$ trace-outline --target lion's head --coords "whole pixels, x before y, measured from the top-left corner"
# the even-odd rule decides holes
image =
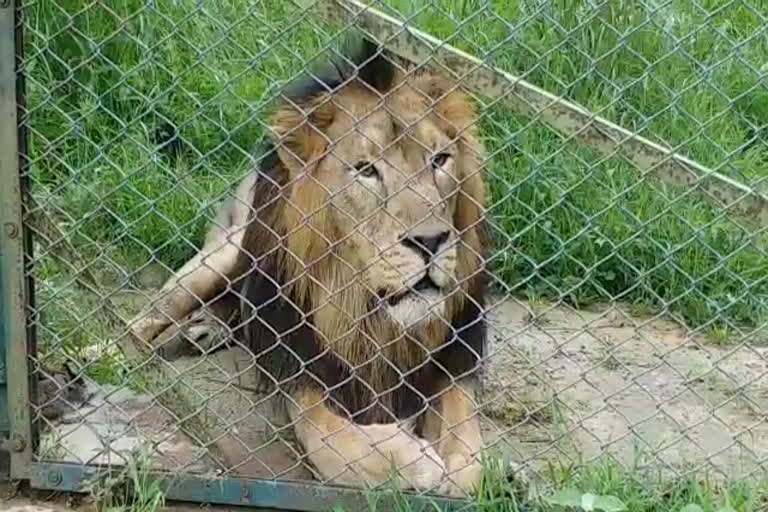
[[[392,339],[404,331],[427,334],[424,338],[441,339],[466,301],[477,293],[485,246],[482,225],[484,194],[482,173],[483,151],[475,133],[475,113],[472,103],[454,85],[430,72],[406,73],[369,43],[352,61],[354,65],[332,67],[333,72],[316,73],[314,79],[289,86],[269,124],[281,171],[272,190],[280,206],[271,208],[262,224],[280,237],[280,279],[293,298],[309,306],[315,328],[333,343],[364,331],[377,341]],[[248,245],[265,244],[251,239]]]

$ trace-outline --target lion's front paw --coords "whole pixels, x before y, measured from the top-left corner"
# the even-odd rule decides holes
[[[131,321],[129,325],[129,331],[130,333],[138,343],[135,343],[138,348],[143,351],[148,353],[152,351],[154,339],[160,329],[156,326],[156,322],[151,318],[145,316]]]
[[[147,340],[148,347],[167,361],[172,361],[184,356],[199,356],[227,346],[230,339],[228,328],[204,308],[200,308],[179,322],[169,326],[161,332],[156,333],[159,329],[156,322],[149,321],[144,323],[138,322],[133,330],[136,335],[145,337],[154,336],[151,340]]]
[[[445,473],[445,466],[435,449],[430,446],[429,442],[401,429],[397,425],[388,425],[369,426],[375,431],[369,433],[375,438],[382,441],[375,444],[379,452],[384,455],[384,459],[390,459],[398,471],[404,487],[419,490],[437,489]],[[385,462],[386,466],[381,464],[382,460],[378,459],[374,464],[376,476],[374,480],[385,480],[391,475],[391,468],[388,462]]]
[[[438,489],[445,471],[444,463],[428,442],[394,424],[353,425],[347,422],[341,423],[342,427],[332,432],[324,426],[318,427],[307,422],[296,425],[296,433],[320,478],[329,483],[353,486],[379,486],[389,484],[395,470],[403,488],[422,490]]]

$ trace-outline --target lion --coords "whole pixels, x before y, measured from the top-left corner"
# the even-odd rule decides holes
[[[284,394],[293,432],[313,467],[326,482],[355,486],[378,485],[390,479],[393,462],[407,488],[457,495],[474,492],[481,477],[480,453],[483,445],[475,397],[486,340],[485,300],[488,239],[484,213],[484,150],[477,134],[477,113],[469,97],[441,75],[427,70],[407,72],[382,48],[365,39],[355,50],[285,87],[268,124],[268,135],[257,156],[260,161],[221,208],[201,250],[169,279],[156,298],[133,320],[132,333],[156,349],[160,333],[209,304],[216,309],[216,314],[254,354],[256,364]]]

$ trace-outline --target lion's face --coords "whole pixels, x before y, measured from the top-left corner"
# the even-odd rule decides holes
[[[391,93],[382,104],[376,94],[356,87],[335,99],[338,111],[325,133],[332,143],[327,153],[318,164],[314,177],[328,190],[333,223],[340,230],[338,234],[353,250],[346,253],[355,259],[346,263],[355,267],[366,288],[381,301],[381,305],[394,320],[406,327],[432,315],[442,315],[446,303],[445,298],[456,288],[456,231],[453,223],[459,179],[457,171],[459,157],[457,144],[439,126],[425,100],[407,88]]]
[[[396,73],[392,81],[374,90],[369,84],[354,80],[330,93],[321,93],[289,103],[278,110],[271,123],[281,163],[288,169],[291,183],[286,190],[286,204],[276,220],[288,234],[286,248],[293,266],[289,273],[297,294],[310,298],[315,305],[333,302],[337,312],[316,310],[313,321],[325,332],[346,332],[344,324],[366,315],[360,304],[372,305],[401,328],[433,325],[439,317],[448,326],[460,303],[482,261],[482,245],[479,227],[483,205],[482,149],[475,136],[475,111],[466,97],[434,75],[406,76]]]

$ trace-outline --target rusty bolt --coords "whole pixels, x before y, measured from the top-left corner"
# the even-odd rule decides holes
[[[50,470],[47,475],[47,480],[49,485],[55,486],[61,483],[63,479],[62,473],[58,470]]]
[[[18,235],[18,227],[13,223],[9,222],[4,225],[4,229],[5,233],[9,238],[13,239],[17,237]],[[0,0],[0,5],[1,7],[1,2],[4,0]]]
[[[21,452],[25,450],[26,444],[24,438],[17,434],[14,434],[12,438],[11,449],[16,452]]]

